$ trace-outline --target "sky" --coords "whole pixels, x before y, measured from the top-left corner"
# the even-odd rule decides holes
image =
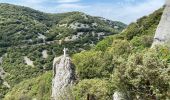
[[[147,15],[160,8],[164,5],[165,1],[166,0],[0,0],[0,3],[9,3],[11,4],[20,5],[33,8],[34,9],[49,13],[61,13],[74,11],[78,11],[83,12],[90,15],[94,16],[98,16],[106,18],[111,20],[124,22],[124,23],[128,24],[132,22],[134,22],[139,18],[143,16]]]

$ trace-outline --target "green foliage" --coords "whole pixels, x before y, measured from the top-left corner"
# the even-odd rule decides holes
[[[148,16],[145,16],[139,19],[138,19],[136,23],[131,23],[124,32],[121,33],[121,35],[123,35],[125,39],[130,40],[134,38],[135,36],[139,36],[139,37],[143,35],[148,35],[153,36],[155,32],[156,28],[159,23],[162,13],[163,9],[162,8],[158,10]]]
[[[54,57],[62,54],[62,49],[66,46],[69,50],[69,54],[71,55],[78,52],[82,50],[86,50],[90,49],[92,44],[95,44],[106,36],[116,34],[122,31],[126,26],[126,25],[120,22],[109,21],[111,20],[105,21],[100,19],[80,12],[72,12],[57,14],[49,14],[34,10],[30,8],[19,6],[8,4],[1,3],[0,6],[0,57],[4,56],[3,57],[3,61],[2,66],[6,73],[7,71],[6,78],[2,80],[6,80],[12,88],[17,84],[25,80],[36,77],[41,76],[43,73],[52,69],[52,62]],[[0,88],[0,93],[4,93],[2,97],[10,90],[3,85]],[[25,62],[24,57],[26,56],[33,62],[34,66],[28,66]],[[76,24],[74,23],[78,23],[83,25],[90,26],[87,28],[80,27],[78,28],[73,28],[70,26]],[[47,49],[48,57],[43,59],[42,51]],[[66,37],[70,39],[74,36],[78,37],[72,41],[65,41]],[[102,32],[106,34],[99,36],[97,34]],[[23,95],[22,98],[27,98],[27,95]],[[120,28],[114,28],[114,26],[118,26]],[[97,26],[93,25],[96,22]],[[79,36],[78,33],[83,33]],[[65,27],[61,25],[66,24]]]
[[[151,45],[153,40],[153,36],[160,19],[162,12],[162,8],[147,17],[146,16],[140,19],[135,23],[130,24],[127,29],[120,34],[109,37],[98,43],[94,50],[82,52],[73,56],[74,61],[76,65],[78,75],[81,80],[76,86],[79,91],[75,93],[78,94],[78,99],[86,98],[84,93],[89,93],[95,96],[96,92],[90,92],[87,82],[85,84],[84,80],[88,79],[92,80],[96,78],[105,79],[112,78],[112,84],[108,85],[111,87],[114,87],[112,91],[116,91],[116,90],[124,92],[130,99],[135,100],[144,99],[149,100],[157,98],[161,100],[170,99],[170,80],[169,69],[170,55],[169,48],[163,47],[154,49],[154,50],[149,49]],[[113,69],[110,72],[108,71],[106,76],[102,74],[98,74],[100,68],[105,69],[102,72],[109,68]],[[81,82],[81,86],[77,86],[80,84]],[[93,87],[93,85],[89,85],[89,86]],[[88,77],[93,75],[93,77]],[[102,86],[97,87],[101,88]],[[101,82],[97,82],[100,84]],[[105,99],[108,97],[104,97]]]
[[[98,43],[97,44],[95,48],[96,51],[105,51],[112,43],[113,39],[114,38],[110,36],[106,38]]]
[[[41,38],[38,38],[40,33],[46,37],[46,41],[53,41],[57,39],[63,39],[67,36],[77,35],[75,34],[79,32],[84,32],[83,30],[89,30],[85,32],[90,32],[91,35],[92,31],[97,33],[99,32],[103,32],[107,33],[105,35],[115,34],[123,30],[126,26],[126,25],[120,22],[106,21],[100,19],[95,17],[90,16],[80,12],[72,12],[60,14],[50,14],[44,13],[25,7],[24,7],[1,3],[0,6],[0,14],[1,12],[0,19],[0,47],[6,47],[23,45],[30,44],[41,43],[43,42]],[[75,23],[86,24],[90,28],[70,29],[70,25]],[[64,28],[59,26],[64,24],[67,24]],[[93,27],[93,23],[97,23],[97,26]],[[118,26],[120,28],[118,29],[114,28],[114,26]],[[95,39],[94,43],[98,40],[97,36]]]
[[[139,27],[137,23],[133,23],[131,24],[130,24],[125,32],[124,31],[125,37],[126,39],[130,40],[134,37],[132,36],[135,36],[139,34]]]
[[[137,36],[133,38],[130,42],[131,44],[134,48],[134,50],[140,50],[138,51],[145,49],[146,48],[150,48],[153,42],[153,36],[146,35],[142,35],[144,36],[138,37]]]
[[[113,90],[112,92],[113,87],[111,87],[111,83],[109,81],[98,79],[86,79],[84,80],[83,80],[76,85],[75,84],[73,91],[74,89],[74,95],[76,96],[76,100],[87,100],[87,96],[90,95],[94,95],[92,96],[96,99],[94,100],[112,100],[112,98]]]
[[[161,8],[149,16],[145,16],[134,23],[130,24],[121,34],[114,35],[124,29],[125,25],[119,22],[111,22],[108,20],[101,20],[101,18],[94,17],[78,12],[71,12],[63,14],[46,14],[32,10],[32,9],[13,6],[2,4],[1,8],[10,10],[7,10],[9,14],[4,14],[0,15],[0,29],[4,29],[0,33],[0,47],[11,47],[6,49],[0,49],[0,55],[8,54],[4,57],[3,66],[4,70],[10,74],[5,78],[13,88],[5,97],[5,100],[17,100],[21,99],[28,100],[35,98],[42,100],[50,99],[51,78],[51,74],[50,72],[43,74],[45,72],[51,70],[52,64],[52,59],[56,56],[60,55],[63,48],[66,47],[70,49],[69,54],[74,54],[72,58],[76,68],[76,73],[78,77],[78,82],[73,89],[73,92],[77,100],[86,100],[87,95],[91,95],[98,100],[111,100],[113,92],[117,90],[124,92],[127,95],[134,100],[143,99],[149,100],[157,98],[161,100],[170,99],[170,78],[169,72],[170,54],[169,49],[164,47],[153,50],[148,49],[151,45],[153,40],[153,36],[160,19],[163,10]],[[103,41],[99,42],[93,50],[80,52],[82,53],[75,54],[83,49],[88,50],[91,44],[95,44],[105,36],[109,35],[113,35],[113,36],[105,38]],[[27,56],[34,61],[35,67],[24,65],[23,56]],[[66,36],[70,38],[80,32],[85,32],[79,38],[74,41],[68,42],[64,41]],[[45,44],[41,45],[31,45],[43,42],[42,40],[36,40],[39,32],[47,37]],[[88,28],[80,28],[74,29],[69,26],[76,23],[81,23],[78,27],[82,24],[90,26]],[[46,59],[42,58],[41,50],[48,50],[49,57]],[[22,15],[20,19],[17,15],[11,18],[11,12],[19,12],[16,14]],[[60,44],[56,42],[49,44],[46,42],[53,41],[57,41],[59,40],[63,41]],[[5,94],[9,89],[4,89],[0,84],[0,88]],[[103,36],[99,36],[95,33],[108,33]],[[25,46],[15,47],[15,46],[26,44]],[[118,29],[114,29],[115,25],[119,27]],[[32,38],[32,42],[27,41]],[[7,13],[2,10],[1,13]],[[16,40],[13,42],[9,41],[11,40]],[[93,25],[95,22],[97,26]],[[15,20],[19,18],[19,21]],[[111,81],[107,79],[113,79]]]
[[[119,55],[126,56],[129,54],[130,54],[131,50],[131,47],[128,41],[126,40],[122,40],[116,39],[118,40],[114,40],[112,44],[112,48],[111,46],[110,50],[112,54],[112,55],[117,56],[121,56]]]
[[[30,100],[34,99],[43,100],[50,100],[51,98],[50,99],[51,91],[51,86],[52,74],[51,72],[47,72],[43,74],[43,75],[36,78],[32,78],[32,79],[25,80],[14,87],[12,89],[5,97],[4,100]]]
[[[108,74],[108,72],[112,71],[110,70],[109,69],[107,66],[103,66],[105,62],[103,61],[105,61],[102,56],[103,56],[102,53],[103,52],[98,51],[100,52],[94,51],[89,51],[87,52],[82,52],[77,54],[73,56],[73,63],[75,64],[77,73],[79,78],[82,79],[86,78],[88,79],[97,77],[100,78],[104,76],[107,76]]]
[[[162,59],[164,52],[160,52],[160,49],[158,49],[158,53],[156,50],[147,50],[149,51],[144,50],[144,51],[140,53],[136,53],[130,56],[129,57],[127,62],[122,62],[122,64],[118,66],[116,67],[118,67],[114,74],[116,78],[113,80],[117,82],[117,84],[118,88],[122,91],[124,91],[129,92],[130,96],[134,99],[144,98],[148,100],[152,99],[153,98],[158,98],[162,100],[163,99],[170,98],[170,94],[169,96],[170,90],[169,91],[170,86],[169,67],[168,59]],[[170,55],[170,52],[167,54]]]

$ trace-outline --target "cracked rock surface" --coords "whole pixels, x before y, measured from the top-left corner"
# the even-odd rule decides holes
[[[55,58],[53,62],[53,74],[54,72],[53,76],[54,74],[53,78],[54,77],[52,81],[52,100],[59,100],[64,97],[61,96],[67,95],[65,94],[68,92],[70,91],[67,91],[68,87],[72,86],[75,80],[74,66],[71,61],[70,57],[66,56],[61,56],[56,58]]]

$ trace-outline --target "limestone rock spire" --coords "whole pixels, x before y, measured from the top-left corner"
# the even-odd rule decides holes
[[[170,0],[166,0],[165,7],[163,14],[161,18],[161,20],[158,26],[155,34],[154,41],[152,45],[152,48],[156,46],[154,45],[166,45],[170,47]]]
[[[68,92],[70,92],[69,89],[73,84],[75,81],[75,70],[74,65],[71,60],[71,59],[66,53],[66,49],[65,47],[63,51],[64,53],[65,54],[59,57],[54,58],[53,65],[53,71],[52,88],[52,100],[71,100],[73,99],[69,99],[71,98],[71,94]]]

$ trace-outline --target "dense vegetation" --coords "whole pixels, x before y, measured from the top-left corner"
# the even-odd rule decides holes
[[[162,13],[162,9],[157,10],[157,11],[150,15],[137,20],[138,22],[132,23],[128,26],[126,30],[119,34],[109,37],[98,43],[94,49],[76,54],[73,56],[73,60],[76,66],[77,75],[78,75],[80,83],[76,85],[82,84],[81,82],[85,81],[83,86],[76,89],[79,98],[82,99],[83,94],[87,94],[89,93],[95,95],[97,100],[103,100],[103,96],[99,96],[98,91],[95,92],[94,83],[86,86],[89,80],[89,84],[93,78],[94,79],[98,78],[102,80],[96,83],[102,83],[103,79],[110,83],[109,88],[111,90],[104,89],[106,94],[101,93],[100,95],[104,95],[104,99],[105,98],[111,97],[114,91],[118,91],[124,94],[128,100],[137,100],[141,99],[150,100],[156,99],[165,100],[170,98],[170,74],[169,65],[170,55],[169,48],[163,46],[161,47],[157,47],[154,49],[150,49],[151,45],[153,41],[153,37],[157,26],[160,20]],[[85,91],[81,89],[84,85],[86,88],[91,89],[93,88],[93,90]],[[98,85],[98,88],[107,88],[108,86],[103,85],[103,86]]]
[[[110,21],[108,22],[95,17],[90,16],[79,12],[73,12],[62,14],[48,14],[37,11],[29,8],[16,6],[7,4],[0,4],[0,14],[1,12],[0,19],[0,47],[5,47],[22,45],[29,44],[41,43],[43,42],[43,38],[38,36],[44,35],[45,37],[45,41],[51,41],[64,39],[66,37],[70,36],[75,35],[79,32],[90,33],[88,34],[89,36],[91,32],[97,33],[102,32],[108,32],[104,35],[114,34],[118,32],[116,31],[120,31],[126,27],[126,25],[122,23],[118,22],[114,22]],[[70,25],[74,25],[78,27],[73,29]],[[92,40],[88,42],[95,42],[98,40],[94,39],[94,41]],[[116,29],[117,28],[114,29],[115,26],[119,27]],[[82,25],[86,27],[81,27]],[[78,24],[75,25],[77,22]],[[81,34],[84,35],[86,34]],[[86,37],[82,38],[83,39]]]
[[[75,53],[80,51],[89,49],[99,41],[103,39],[106,36],[116,34],[122,31],[126,26],[126,25],[120,22],[101,19],[102,18],[95,17],[79,12],[72,12],[57,14],[49,14],[34,10],[30,8],[19,6],[8,4],[0,4],[0,58],[3,57],[3,61],[0,65],[6,73],[5,78],[0,75],[0,99],[4,97],[4,95],[16,85],[23,81],[28,79],[37,77],[52,69],[52,62],[54,57],[62,54],[62,49],[66,46],[69,50],[69,54],[71,55]],[[29,58],[29,62],[33,61],[33,65],[28,65],[26,62],[25,57]],[[43,51],[46,50],[48,57],[43,58]],[[8,84],[11,87],[9,89]],[[7,82],[7,84],[3,84]]]
[[[51,72],[47,72],[42,75],[36,78],[32,78],[27,80],[25,80],[14,87],[12,91],[9,91],[11,92],[7,94],[5,100],[30,100],[34,99],[41,100],[50,100],[51,88],[51,83],[50,81],[52,80],[52,76]]]
[[[157,26],[160,20],[162,14],[163,8],[161,8],[149,16],[145,16],[139,19],[135,23],[131,23],[122,33],[110,36],[101,41],[94,47],[90,50],[77,53],[72,55],[72,59],[76,67],[77,82],[70,93],[74,95],[74,99],[79,100],[86,100],[87,94],[93,96],[97,100],[112,100],[112,96],[115,90],[127,95],[125,96],[130,100],[137,100],[142,99],[149,100],[153,100],[157,98],[159,100],[165,100],[170,98],[170,62],[170,51],[166,46],[158,47],[151,49],[150,48],[153,41],[153,37]],[[51,84],[51,72],[47,72],[41,76],[41,74],[45,71],[44,68],[50,70],[51,65],[45,62],[50,62],[50,60],[43,59],[41,53],[43,49],[48,49],[51,60],[56,55],[61,53],[57,53],[57,49],[61,51],[61,47],[56,44],[51,44],[50,46],[44,45],[41,50],[39,46],[34,47],[35,49],[22,48],[21,50],[16,48],[17,55],[24,56],[29,54],[29,57],[35,61],[40,63],[35,66],[40,65],[40,69],[43,65],[47,65],[41,69],[37,78],[26,80],[24,80],[29,78],[26,76],[32,76],[35,74],[26,73],[21,79],[25,79],[19,84],[14,86],[11,90],[5,97],[5,100],[9,100],[13,97],[13,100],[17,100],[20,98],[22,98],[30,100],[34,98],[40,99],[44,100],[49,99],[51,90],[49,88]],[[16,79],[11,78],[7,78],[7,80],[14,84],[18,83]],[[12,53],[8,55],[6,61],[12,57],[15,57],[16,54],[12,55]],[[67,21],[63,20],[61,23],[71,22],[76,20],[67,19]],[[10,72],[10,68],[3,62],[6,67],[3,68]],[[25,66],[30,68],[28,70],[33,70],[36,68],[31,68],[31,66]],[[23,54],[27,50],[32,53]],[[8,49],[8,52],[12,52],[12,49]],[[39,58],[41,57],[42,59],[34,59],[35,57]],[[14,72],[20,73],[16,69]],[[42,89],[41,86],[46,86]],[[43,96],[42,95],[43,93],[47,93]],[[54,28],[58,31],[60,29]],[[64,45],[70,46],[71,45],[65,44]],[[51,17],[56,17],[55,15]],[[52,54],[56,52],[57,54]],[[41,83],[36,83],[39,81]],[[73,30],[70,32],[74,32]],[[14,97],[16,94],[16,98]],[[60,15],[58,16],[64,16]],[[75,19],[78,20],[78,18]]]

